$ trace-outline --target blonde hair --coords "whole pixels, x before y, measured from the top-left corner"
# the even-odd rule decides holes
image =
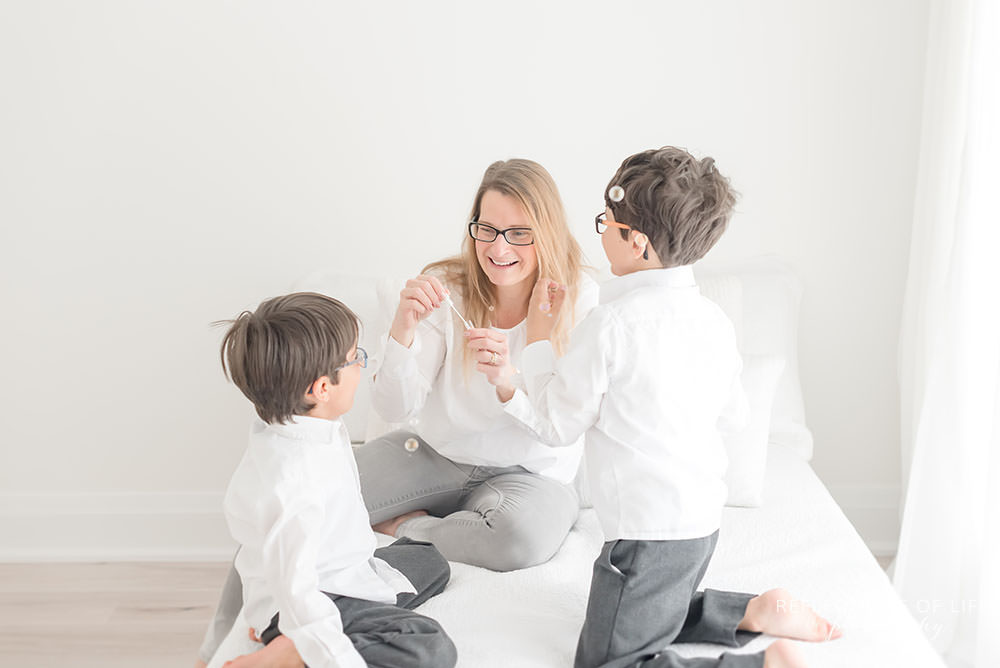
[[[513,198],[518,201],[530,220],[538,264],[535,279],[542,275],[567,286],[567,306],[552,333],[552,342],[557,354],[564,350],[575,319],[574,310],[583,263],[580,246],[570,232],[561,198],[552,176],[538,163],[523,158],[494,162],[486,170],[474,199],[470,220],[478,220],[482,199],[486,192],[493,191]],[[491,306],[495,300],[495,289],[479,264],[473,239],[466,233],[460,255],[432,263],[423,272],[439,273],[451,289],[457,289],[462,296],[465,317],[475,326],[488,326]]]

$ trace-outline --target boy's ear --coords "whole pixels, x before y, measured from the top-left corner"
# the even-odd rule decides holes
[[[636,257],[645,253],[649,242],[647,235],[638,231],[633,238],[632,244]]]
[[[332,389],[334,385],[329,377],[325,375],[314,381],[311,387],[312,392],[310,393],[319,401],[324,402],[329,400]]]

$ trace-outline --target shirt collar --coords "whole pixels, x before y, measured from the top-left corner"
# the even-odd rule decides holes
[[[284,424],[268,424],[257,418],[256,428],[261,431],[267,430],[284,438],[322,443],[330,443],[339,432],[341,427],[341,420],[331,420],[299,415],[294,415]]]
[[[600,303],[604,304],[614,300],[635,289],[647,287],[662,287],[667,288],[696,287],[692,264],[667,268],[642,270],[614,278],[600,285]]]

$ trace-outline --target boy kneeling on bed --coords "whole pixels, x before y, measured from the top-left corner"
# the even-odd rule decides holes
[[[303,661],[312,668],[377,666],[394,667],[453,667],[457,659],[454,645],[437,622],[411,610],[444,589],[451,575],[448,563],[432,545],[404,538],[378,550],[361,494],[354,456],[341,416],[350,409],[367,355],[358,345],[358,318],[339,301],[316,293],[296,293],[264,301],[255,312],[244,312],[231,323],[222,343],[223,369],[254,406],[259,417],[251,427],[248,447],[228,487],[224,504],[227,523],[240,548],[234,563],[243,583],[245,617],[267,647],[226,664],[230,666],[302,666]]]
[[[772,590],[760,596],[698,589],[717,541],[726,488],[723,481],[726,459],[720,428],[741,425],[747,410],[740,383],[741,362],[732,325],[718,306],[700,295],[690,265],[705,255],[725,231],[736,197],[710,157],[700,161],[681,149],[668,147],[627,157],[605,190],[606,210],[595,219],[614,278],[601,286],[600,303],[573,332],[568,352],[558,362],[547,339],[565,293],[561,287],[543,278],[536,284],[528,314],[528,341],[521,362],[527,394],[496,372],[487,336],[473,331],[469,344],[509,415],[552,446],[568,445],[586,432],[587,469],[593,504],[607,540],[595,564],[588,606],[574,664],[579,668],[633,666],[745,667],[802,665],[797,651],[789,641],[778,641],[758,654],[723,654],[719,659],[685,659],[663,648],[675,642],[706,642],[739,647],[759,632],[816,642],[838,636],[836,628],[783,590]]]

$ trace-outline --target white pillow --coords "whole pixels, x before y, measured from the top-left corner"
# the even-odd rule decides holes
[[[703,296],[717,304],[723,311],[733,325],[739,350],[743,352],[743,294],[742,283],[737,276],[720,274],[708,276],[698,281],[699,291]]]
[[[757,507],[762,504],[772,407],[778,382],[787,364],[783,358],[772,355],[746,355],[740,380],[749,405],[749,420],[742,430],[724,435],[726,451],[729,461],[725,479],[728,489],[727,506]]]
[[[741,380],[749,404],[749,421],[742,431],[724,434],[727,454],[729,461],[725,480],[728,488],[727,505],[733,506],[754,507],[761,505],[773,406],[776,389],[786,365],[784,356],[747,354],[744,339],[744,313],[743,280],[736,274],[707,275],[698,282],[702,295],[719,305],[733,324],[739,349],[743,357],[743,369]],[[761,314],[751,311],[749,318],[759,320]],[[757,302],[751,301],[751,307]]]
[[[327,271],[319,271],[308,275],[296,282],[292,289],[296,291],[311,291],[327,295],[339,300],[354,311],[361,321],[359,344],[369,355],[369,362],[355,395],[353,408],[342,418],[353,443],[362,442],[367,436],[369,424],[369,414],[376,413],[370,409],[371,379],[374,370],[378,368],[384,345],[383,337],[389,328],[392,315],[385,307],[385,295],[394,291],[397,300],[401,280],[350,275]]]
[[[806,425],[798,362],[798,336],[799,308],[802,291],[801,283],[789,266],[775,256],[762,256],[705,268],[700,263],[695,267],[700,285],[723,276],[737,277],[742,287],[741,330],[740,350],[744,357],[751,355],[773,355],[785,359],[785,369],[778,381],[772,408],[769,441],[773,444],[785,445],[795,450],[806,460],[811,459],[813,448],[812,434]]]

